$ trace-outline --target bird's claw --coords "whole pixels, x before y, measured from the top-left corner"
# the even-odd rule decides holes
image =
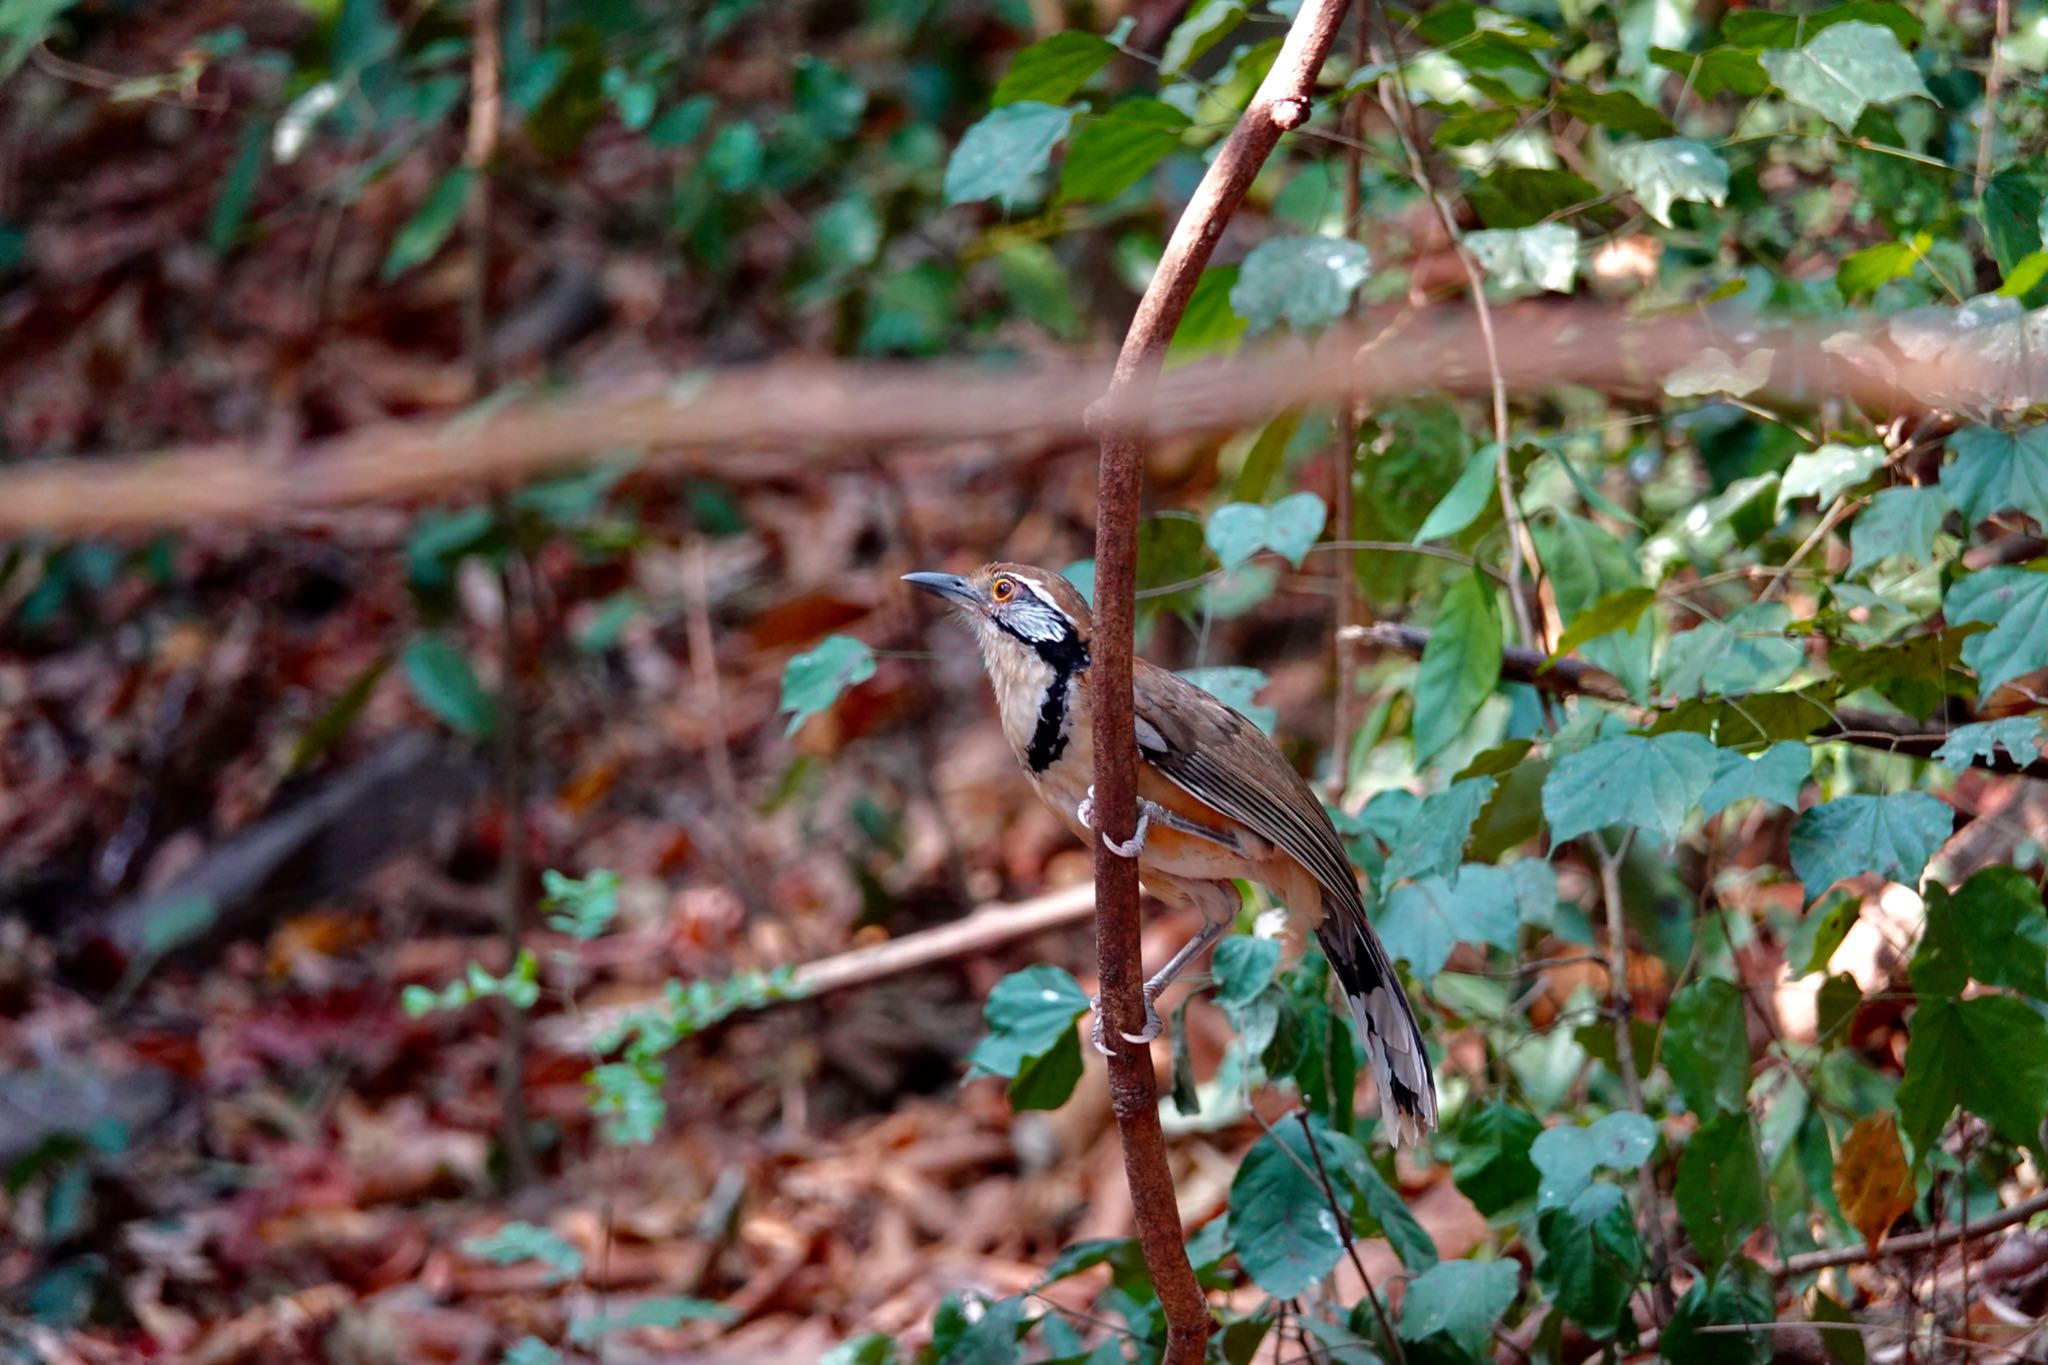
[[[1153,993],[1148,989],[1142,995],[1145,1011],[1145,1024],[1137,1033],[1117,1030],[1118,1036],[1130,1043],[1142,1046],[1150,1043],[1162,1033],[1165,1023],[1155,1008]],[[1105,1057],[1113,1056],[1113,1051],[1106,1038],[1106,1028],[1099,995],[1090,998],[1092,1016],[1091,1041],[1096,1050]]]
[[[1127,841],[1113,840],[1106,833],[1101,836],[1105,847],[1120,857],[1136,859],[1144,848],[1147,834],[1154,812],[1160,809],[1154,802],[1141,797],[1137,799],[1138,818],[1133,837]],[[1093,813],[1094,786],[1091,784],[1084,799],[1076,806],[1076,818],[1085,827],[1094,829]]]

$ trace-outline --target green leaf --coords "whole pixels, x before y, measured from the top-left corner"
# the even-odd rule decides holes
[[[1750,1058],[1743,995],[1735,985],[1717,978],[1702,978],[1672,996],[1667,1016],[1662,1051],[1663,1061],[1690,1109],[1704,1119],[1744,1110],[1749,1080]]]
[[[2048,526],[2048,426],[2036,425],[2010,434],[1983,427],[1967,428],[1952,435],[1947,442],[1957,458],[1944,475],[1941,485],[1971,527],[2003,511],[2017,511],[2033,519],[2037,525]]]
[[[569,1325],[568,1338],[576,1345],[591,1346],[610,1333],[644,1327],[675,1328],[686,1322],[700,1321],[729,1322],[738,1316],[736,1310],[716,1302],[684,1296],[657,1296],[641,1300],[624,1309],[573,1319]]]
[[[1489,1219],[1536,1194],[1541,1176],[1530,1156],[1530,1147],[1544,1129],[1537,1116],[1497,1100],[1470,1112],[1457,1130],[1458,1148],[1451,1170],[1455,1185]]]
[[[1852,557],[1846,573],[1856,575],[1897,554],[1919,564],[1931,563],[1935,539],[1950,509],[1949,495],[1942,486],[1887,488],[1879,491],[1856,516],[1850,531]]]
[[[2036,172],[2008,166],[1995,173],[1985,185],[1980,210],[1987,240],[2002,277],[2010,277],[2020,260],[2043,248],[2041,221],[2044,199],[2041,176]]]
[[[410,641],[401,658],[409,686],[421,704],[458,732],[473,739],[485,738],[495,731],[498,718],[495,706],[478,681],[466,657],[451,642],[437,634],[427,634]]]
[[[1084,121],[1069,147],[1060,178],[1058,199],[1063,202],[1106,202],[1133,186],[1162,159],[1180,147],[1183,132],[1192,125],[1188,115],[1160,100],[1141,96],[1126,98],[1103,113]]]
[[[506,1351],[500,1365],[561,1365],[562,1357],[560,1353],[536,1337],[528,1335],[522,1338]]]
[[[549,1283],[571,1280],[581,1275],[584,1263],[582,1253],[572,1244],[551,1230],[521,1221],[506,1224],[490,1235],[470,1238],[461,1243],[464,1254],[498,1265],[507,1265],[537,1259],[550,1267]]]
[[[1444,594],[1439,616],[1421,660],[1415,684],[1416,711],[1412,732],[1417,764],[1424,762],[1455,740],[1499,681],[1503,642],[1499,616],[1490,584],[1475,572],[1454,579]]]
[[[1410,1281],[1401,1309],[1397,1333],[1405,1341],[1419,1341],[1441,1332],[1464,1349],[1476,1355],[1489,1343],[1495,1326],[1519,1296],[1520,1266],[1514,1259],[1482,1262],[1467,1260],[1441,1262]]]
[[[1391,1245],[1404,1266],[1411,1270],[1424,1270],[1439,1263],[1434,1242],[1409,1209],[1400,1192],[1381,1175],[1357,1140],[1329,1129],[1318,1120],[1313,1123],[1318,1144],[1337,1179],[1340,1191],[1347,1184],[1365,1206],[1365,1213]],[[1354,1232],[1368,1236],[1373,1230],[1362,1218]]]
[[[1545,1254],[1536,1276],[1552,1289],[1558,1306],[1591,1335],[1605,1338],[1614,1334],[1637,1283],[1642,1255],[1634,1224],[1621,1191],[1612,1186],[1597,1186],[1569,1206],[1549,1208],[1538,1217],[1538,1235]]]
[[[1897,1097],[1902,1128],[1924,1161],[1957,1105],[1981,1117],[2009,1141],[2041,1150],[2040,1124],[2048,1108],[2048,1024],[2034,1008],[2013,996],[1990,995],[1962,1001],[1945,1000],[1923,1001],[1912,1019],[1903,1077]]]
[[[1949,806],[1922,791],[1881,796],[1857,795],[1842,797],[1802,812],[1791,828],[1788,842],[1791,865],[1804,887],[1809,904],[1841,879],[1872,872],[1910,887],[1917,886],[1928,861],[1951,834],[1954,814]]]
[[[1657,599],[1656,591],[1639,585],[1605,595],[1574,616],[1571,624],[1560,637],[1551,659],[1562,658],[1590,642],[1617,632],[1632,632]]]
[[[1636,827],[1665,845],[1675,840],[1715,777],[1721,759],[1714,743],[1697,734],[1678,732],[1648,737],[1627,734],[1606,739],[1556,760],[1541,789],[1543,810],[1554,842],[1619,825]]]
[[[1236,26],[1245,17],[1246,7],[1237,0],[1197,0],[1169,35],[1161,54],[1160,72],[1163,77],[1177,75]]]
[[[1538,1208],[1548,1210],[1570,1205],[1589,1189],[1594,1170],[1602,1168],[1624,1171],[1638,1169],[1656,1148],[1657,1127],[1641,1114],[1619,1110],[1586,1127],[1566,1125],[1547,1129],[1530,1145],[1530,1158],[1539,1172]]]
[[[1752,1261],[1738,1257],[1718,1273],[1696,1278],[1673,1312],[1658,1345],[1661,1355],[1673,1365],[1760,1365],[1772,1358],[1771,1332],[1748,1330],[1726,1333],[1702,1330],[1710,1327],[1729,1326],[1750,1329],[1776,1320],[1776,1297],[1770,1277]],[[1860,1365],[1861,1339],[1856,1333],[1823,1332],[1819,1333],[1825,1351],[1841,1365],[1852,1365],[1843,1355],[1843,1340],[1854,1343]],[[1816,1321],[1824,1316],[1816,1310]]]
[[[1213,971],[1218,986],[1217,1003],[1226,1008],[1247,1005],[1272,982],[1282,956],[1282,943],[1278,940],[1239,934],[1227,937],[1218,944],[1214,952]]]
[[[1851,0],[1845,3],[1806,13],[1790,13],[1761,9],[1732,10],[1723,16],[1720,27],[1725,40],[1734,45],[1756,48],[1792,48],[1835,25],[1855,21],[1879,25],[1892,31],[1902,45],[1917,42],[1924,26],[1903,6],[1884,0]]]
[[[661,1087],[667,1075],[658,1062],[644,1059],[605,1064],[592,1068],[586,1077],[590,1092],[589,1113],[601,1120],[603,1141],[616,1145],[644,1145],[652,1142],[659,1132],[667,1110]]]
[[[1067,1098],[1082,1072],[1075,1022],[1089,1010],[1089,1000],[1066,970],[1042,963],[1004,977],[992,991],[983,1011],[988,1032],[969,1056],[970,1073],[985,1073],[1011,1078],[1011,1102],[1017,1108],[1055,1108]]]
[[[274,124],[268,118],[257,117],[249,120],[244,126],[236,156],[231,164],[209,214],[206,235],[208,247],[216,254],[224,254],[235,245],[246,219],[256,186],[268,161]]]
[[[1680,1158],[1673,1198],[1691,1239],[1710,1267],[1718,1266],[1739,1250],[1746,1237],[1768,1217],[1769,1207],[1754,1128],[1747,1112],[1739,1109],[1708,1120],[1693,1134]]]
[[[1951,730],[1941,747],[1933,755],[1935,760],[1958,772],[1969,768],[1978,759],[1995,760],[2001,746],[2016,763],[2027,764],[2048,757],[2048,731],[2038,717],[2022,715],[2003,718],[1995,721],[1970,723]]]
[[[1365,246],[1352,240],[1322,235],[1270,237],[1248,252],[1229,296],[1231,305],[1255,334],[1283,321],[1297,329],[1311,329],[1336,321],[1349,309],[1352,294],[1370,275],[1370,256]]]
[[[1970,636],[1962,645],[1962,661],[1976,672],[1980,696],[1988,696],[2003,683],[2048,665],[2048,574],[2015,567],[1994,567],[1965,576],[1951,586],[1943,603],[1943,613],[1950,626],[1981,622],[1993,623],[1991,631]]]
[[[1550,578],[1560,616],[1569,631],[1611,595],[1645,587],[1634,554],[1621,541],[1601,527],[1581,517],[1559,513],[1534,530],[1540,559]],[[1631,697],[1648,699],[1656,628],[1655,618],[1641,617],[1625,632],[1587,640],[1582,649],[1585,660],[1614,674]]]
[[[1052,105],[1064,104],[1116,55],[1116,47],[1098,35],[1074,31],[1061,31],[1023,49],[1016,55],[990,99],[994,108],[1020,102],[1034,102]]]
[[[1656,222],[1671,228],[1670,205],[1676,201],[1691,201],[1719,207],[1725,203],[1729,187],[1729,170],[1725,159],[1706,145],[1688,138],[1662,137],[1652,141],[1615,148],[1611,161],[1623,184]]]
[[[754,189],[760,182],[766,160],[766,147],[758,129],[748,122],[737,121],[720,128],[705,151],[702,166],[711,183],[727,194],[744,194]]]
[[[1650,61],[1689,79],[1693,90],[1703,98],[1710,100],[1724,92],[1732,92],[1747,99],[1762,95],[1768,87],[1768,78],[1755,53],[1733,46],[1717,46],[1698,54],[1661,47],[1650,48]]]
[[[865,643],[849,636],[833,635],[812,650],[793,657],[785,668],[778,711],[791,713],[785,734],[793,734],[809,719],[831,708],[845,690],[872,677],[876,667],[872,651]]]
[[[1620,90],[1594,92],[1581,85],[1571,84],[1560,90],[1557,96],[1558,107],[1568,114],[1587,123],[1644,138],[1664,139],[1673,131],[1668,119],[1633,93]]]
[[[1239,266],[1233,265],[1208,267],[1200,277],[1168,349],[1166,368],[1170,369],[1203,356],[1231,349],[1247,330],[1247,322],[1232,307],[1230,298],[1239,277]]]
[[[1386,840],[1392,852],[1382,881],[1389,885],[1405,879],[1433,876],[1456,877],[1472,827],[1497,785],[1491,778],[1458,780],[1444,790],[1425,797],[1395,835]]]
[[[1718,774],[1701,798],[1702,818],[1710,818],[1738,800],[1759,799],[1789,810],[1797,810],[1799,793],[1812,773],[1812,752],[1805,743],[1781,740],[1753,759],[1732,750],[1722,750]]]
[[[898,1358],[894,1341],[884,1333],[871,1331],[837,1344],[821,1356],[816,1365],[896,1365]]]
[[[1672,397],[1703,396],[1724,393],[1743,398],[1768,384],[1776,352],[1770,348],[1759,348],[1746,353],[1739,363],[1721,349],[1709,347],[1702,350],[1694,358],[1667,375],[1663,382],[1663,392]]]
[[[1238,665],[1181,670],[1179,675],[1221,700],[1268,735],[1272,734],[1278,715],[1274,708],[1259,705],[1254,701],[1255,695],[1271,681],[1263,671]]]
[[[1570,294],[1576,281],[1579,243],[1577,233],[1564,223],[1541,223],[1523,228],[1475,230],[1464,235],[1465,244],[1498,287],[1509,292],[1537,289]]]
[[[1909,276],[1925,257],[1934,242],[1930,233],[1920,232],[1909,239],[1879,244],[1854,253],[1843,259],[1836,271],[1837,287],[1846,301],[1853,302],[1874,292],[1885,284]]]
[[[1488,443],[1469,457],[1459,477],[1431,510],[1414,536],[1413,543],[1419,544],[1456,535],[1471,525],[1489,506],[1497,487],[1498,444]]]
[[[553,869],[543,869],[542,876],[544,895],[540,906],[546,914],[549,927],[584,942],[601,936],[609,929],[618,912],[618,895],[621,879],[617,873],[600,869],[581,879],[571,878]]]
[[[1510,167],[1490,172],[1470,190],[1469,201],[1487,228],[1506,229],[1533,227],[1554,216],[1587,205],[1600,198],[1600,191],[1589,181],[1564,171],[1538,168]]]
[[[1806,660],[1799,642],[1785,638],[1782,632],[1790,623],[1790,611],[1781,603],[1752,603],[1721,621],[1705,621],[1669,640],[1659,667],[1662,691],[1681,698],[1715,694],[1771,691],[1789,680]]]
[[[1482,942],[1509,949],[1518,945],[1522,906],[1510,873],[1493,865],[1473,864],[1461,868],[1454,883],[1438,875],[1399,885],[1386,897],[1376,927],[1390,956],[1408,961],[1415,974],[1425,980],[1437,974],[1456,942]]]
[[[1261,1137],[1240,1163],[1229,1194],[1229,1234],[1241,1264],[1261,1290],[1279,1299],[1304,1294],[1335,1267],[1344,1254],[1344,1243],[1299,1125],[1288,1123]]]
[[[1297,569],[1321,533],[1328,517],[1322,498],[1312,492],[1298,492],[1269,505],[1233,502],[1215,510],[1204,530],[1205,541],[1227,571],[1234,571],[1262,550],[1269,549],[1281,554]]]
[[[1872,104],[1885,105],[1910,96],[1931,98],[1914,63],[1893,31],[1868,22],[1853,21],[1831,26],[1797,50],[1767,50],[1759,58],[1775,85],[1794,101],[1816,111],[1846,133],[1851,132],[1864,110]]]
[[[446,173],[437,183],[415,215],[400,229],[389,250],[380,273],[382,279],[388,281],[437,254],[459,219],[467,199],[473,173],[469,167],[458,167]]]
[[[1927,902],[1928,927],[1913,961],[1913,982],[1920,990],[1922,956],[1942,952],[1956,959],[1964,975],[1983,984],[2018,990],[2036,998],[2048,998],[2048,913],[2044,913],[2040,893],[2028,874],[2012,867],[1992,867],[1979,872],[1954,892],[1930,885]]]
[[[993,199],[1008,208],[1027,198],[1049,163],[1052,152],[1067,135],[1074,110],[1031,99],[1001,105],[968,128],[947,164],[943,185],[945,201],[950,205]]]
[[[1882,467],[1886,458],[1886,451],[1878,445],[1852,446],[1829,442],[1812,452],[1795,457],[1784,473],[1778,491],[1778,512],[1782,517],[1796,498],[1813,495],[1822,509],[1827,508],[1846,490],[1866,480]]]

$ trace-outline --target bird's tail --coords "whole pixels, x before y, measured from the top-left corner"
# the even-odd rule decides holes
[[[1379,1092],[1382,1115],[1393,1141],[1415,1143],[1438,1125],[1436,1089],[1421,1030],[1391,962],[1373,930],[1360,911],[1333,910],[1318,928],[1318,939],[1360,1027]]]

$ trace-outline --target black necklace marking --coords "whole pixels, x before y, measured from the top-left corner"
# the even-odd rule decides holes
[[[1086,645],[1071,632],[1052,640],[1034,640],[1010,630],[1010,633],[1031,646],[1053,673],[1043,695],[1033,735],[1025,755],[1025,764],[1032,775],[1042,774],[1064,754],[1069,740],[1066,721],[1072,686],[1090,662]]]

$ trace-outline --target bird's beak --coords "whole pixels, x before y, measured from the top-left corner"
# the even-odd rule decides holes
[[[938,597],[964,605],[977,606],[981,604],[980,595],[968,580],[958,575],[933,572],[919,572],[904,575],[902,580]]]

